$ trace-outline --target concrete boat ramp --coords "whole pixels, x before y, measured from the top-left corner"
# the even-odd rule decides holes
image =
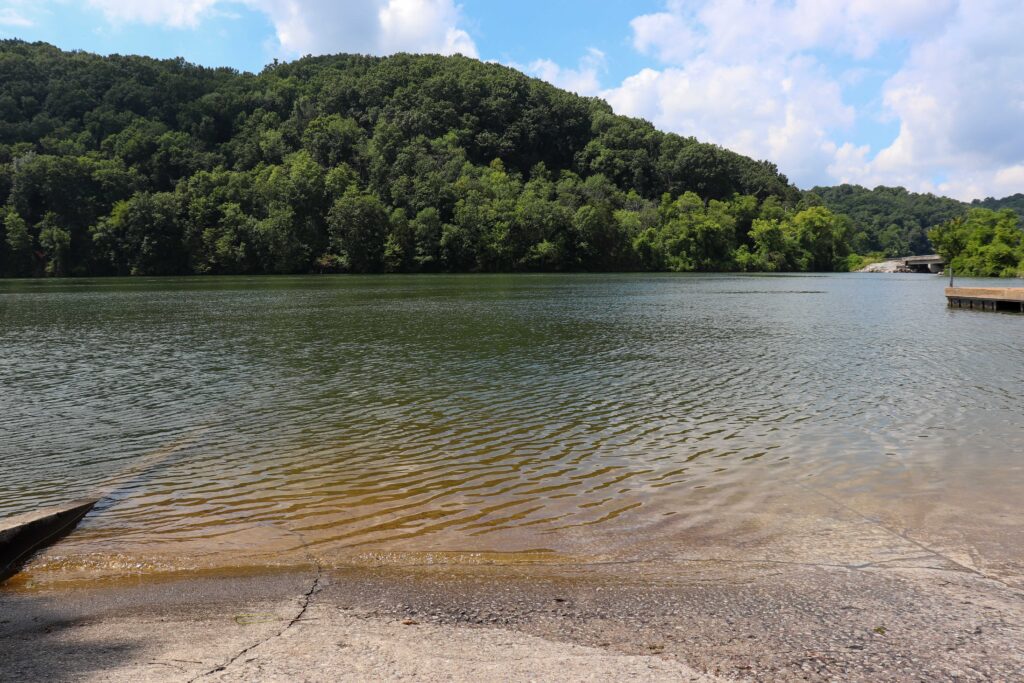
[[[23,564],[34,552],[55,542],[72,531],[80,521],[94,506],[99,500],[93,498],[72,501],[64,505],[44,508],[31,512],[0,520],[0,583],[15,574]]]
[[[288,573],[241,576],[196,576],[47,591],[0,591],[0,679],[20,682],[95,681],[104,683],[270,681],[608,681],[1012,681],[1024,670],[1024,646],[1020,641],[1024,604],[1020,589],[924,556],[915,562],[868,567],[757,561],[583,565],[558,567],[448,566],[307,569]]]

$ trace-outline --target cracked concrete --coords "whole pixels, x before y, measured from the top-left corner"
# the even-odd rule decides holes
[[[854,568],[829,565],[706,561],[697,562],[550,566],[445,566],[327,569],[245,576],[151,580],[99,589],[0,593],[0,679],[23,681],[242,681],[410,679],[417,680],[711,680],[978,681],[1019,679],[1024,667],[1024,592],[957,567]]]
[[[315,568],[315,575],[308,590],[299,599],[299,609],[293,618],[278,632],[240,650],[224,663],[191,679],[188,683],[193,683],[228,670],[243,657],[272,640],[276,638],[280,638],[290,629],[303,619],[309,608],[313,597],[320,588],[323,575],[323,567],[319,560],[309,551],[309,543],[304,534],[295,530],[281,529],[286,533],[296,536],[301,541],[303,550],[308,560]]]
[[[280,631],[244,648],[232,656],[228,661],[193,678],[188,683],[198,681],[229,669],[240,659],[256,649],[264,645],[273,639],[282,637],[285,633],[303,618],[309,608],[312,598],[319,588],[323,569],[317,564],[317,573],[308,591],[302,595],[298,612]]]

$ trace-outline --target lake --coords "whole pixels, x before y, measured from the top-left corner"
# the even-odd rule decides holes
[[[0,281],[0,517],[98,492],[108,496],[72,537],[36,558],[25,575],[36,582],[191,569],[232,572],[238,568],[323,563],[698,561],[761,558],[766,561],[895,562],[906,560],[904,544],[1013,581],[1024,575],[1024,510],[1024,316],[946,309],[940,276],[837,274],[833,275],[551,275],[210,278]]]

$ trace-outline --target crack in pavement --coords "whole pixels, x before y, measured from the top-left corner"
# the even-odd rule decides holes
[[[300,598],[300,608],[296,615],[279,631],[256,642],[241,650],[223,663],[190,679],[187,683],[193,683],[214,674],[222,672],[229,668],[242,657],[263,645],[282,636],[304,617],[312,601],[313,595],[319,591],[323,573],[323,567],[319,559],[308,552],[309,543],[300,532],[288,529],[281,530],[299,537],[303,544],[303,548],[307,549],[307,556],[316,569],[316,574],[309,588]]]
[[[188,681],[191,683],[220,672],[224,671],[245,655],[270,641],[282,636],[296,623],[304,616],[312,600],[312,596],[317,592],[321,579],[321,571],[318,565],[316,576],[309,590],[302,596],[300,610],[283,629],[241,650],[224,663],[198,675]]]

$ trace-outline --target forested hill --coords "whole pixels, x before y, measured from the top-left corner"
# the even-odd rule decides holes
[[[871,190],[861,186],[845,184],[831,187],[815,187],[810,192],[820,197],[824,205],[833,211],[847,215],[853,222],[852,248],[859,253],[882,252],[889,256],[932,253],[933,249],[927,234],[930,228],[967,213],[968,205],[951,198],[910,192],[903,188],[879,186]]]
[[[50,45],[0,41],[0,269],[7,276],[43,275],[306,272],[570,270],[826,270],[846,268],[849,222],[824,208],[809,204],[775,167],[693,139],[659,132],[646,122],[614,115],[604,101],[575,96],[508,68],[462,57],[398,55],[386,58],[340,55],[271,65],[258,75],[195,66],[182,61],[64,52]]]
[[[974,208],[983,208],[993,210],[1010,209],[1016,212],[1020,216],[1024,219],[1024,194],[1020,193],[1019,193],[1000,199],[989,197],[981,200],[977,199],[970,204]]]

